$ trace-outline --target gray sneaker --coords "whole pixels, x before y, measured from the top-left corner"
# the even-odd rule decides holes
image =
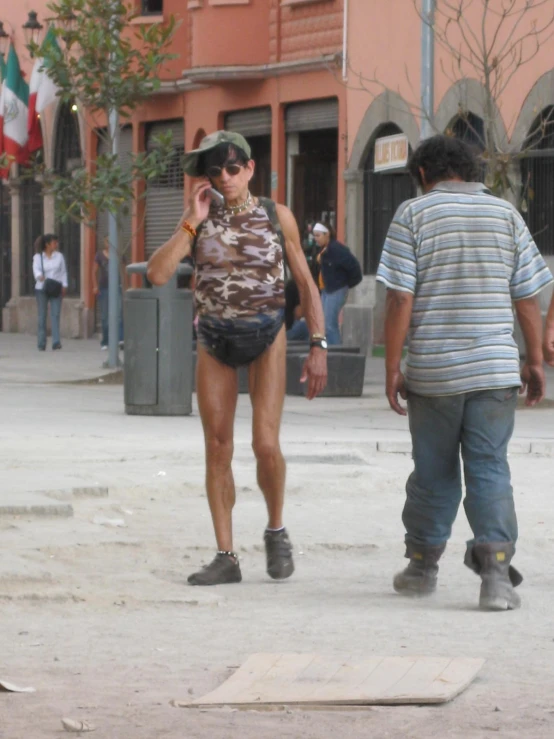
[[[286,528],[276,532],[266,530],[264,534],[267,562],[267,572],[272,579],[285,579],[291,576],[294,571],[294,564],[292,556],[292,546]]]
[[[209,564],[205,566],[199,571],[193,574],[188,577],[188,583],[192,585],[207,586],[222,584],[239,583],[242,579],[239,563],[237,558],[223,553],[217,553],[213,561]]]

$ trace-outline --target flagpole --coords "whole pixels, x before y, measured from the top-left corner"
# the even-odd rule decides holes
[[[116,368],[121,364],[119,358],[119,320],[120,312],[119,259],[118,216],[109,210],[108,218],[109,259],[108,266],[108,357],[107,367]],[[116,162],[119,151],[119,111],[115,108],[111,108],[109,112],[108,126],[111,145],[111,153]],[[116,30],[112,29],[111,33],[115,36]]]
[[[421,106],[422,110],[421,127],[421,140],[433,136],[434,94],[434,22],[435,0],[422,0],[421,47]]]

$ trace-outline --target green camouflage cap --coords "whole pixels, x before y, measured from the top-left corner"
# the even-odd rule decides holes
[[[249,158],[251,157],[251,150],[250,146],[246,140],[240,133],[229,131],[219,130],[204,137],[200,143],[200,147],[187,153],[183,156],[183,168],[185,173],[193,177],[198,177],[202,174],[198,170],[198,163],[200,155],[217,147],[219,144],[226,143],[232,144],[246,153]]]

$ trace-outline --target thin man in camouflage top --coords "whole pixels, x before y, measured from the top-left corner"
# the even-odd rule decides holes
[[[268,508],[268,524],[264,534],[268,574],[274,579],[287,579],[294,571],[292,548],[283,520],[283,509],[286,465],[280,449],[279,436],[286,381],[286,340],[284,324],[284,242],[287,262],[299,288],[303,312],[311,333],[310,352],[301,378],[308,382],[307,397],[311,400],[324,390],[327,377],[326,341],[320,297],[302,250],[297,224],[288,207],[251,196],[249,186],[255,167],[247,141],[238,132],[218,131],[204,138],[199,148],[186,154],[183,167],[188,175],[202,178],[193,188],[187,208],[175,234],[150,257],[147,276],[153,284],[162,285],[172,276],[181,260],[192,254],[196,273],[195,299],[198,317],[198,355],[196,383],[199,409],[204,429],[206,452],[206,486],[218,550],[212,562],[188,578],[192,586],[240,582],[242,577],[232,538],[232,512],[236,498],[232,469],[234,419],[238,393],[237,367],[248,365],[250,394],[253,411],[253,447],[257,462],[257,478]],[[225,197],[222,205],[213,204],[209,189],[214,188]]]

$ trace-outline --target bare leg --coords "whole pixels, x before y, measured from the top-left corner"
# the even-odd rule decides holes
[[[237,371],[214,359],[199,343],[196,377],[196,384],[199,409],[204,431],[206,455],[206,488],[218,549],[222,551],[233,551],[232,526],[232,512],[235,502],[235,488],[231,465],[233,453],[233,430],[238,391]]]
[[[253,410],[253,448],[257,462],[257,480],[265,498],[268,511],[268,528],[275,529],[282,527],[286,467],[279,443],[279,434],[285,393],[286,377],[286,335],[283,327],[270,348],[249,366],[249,387]]]

